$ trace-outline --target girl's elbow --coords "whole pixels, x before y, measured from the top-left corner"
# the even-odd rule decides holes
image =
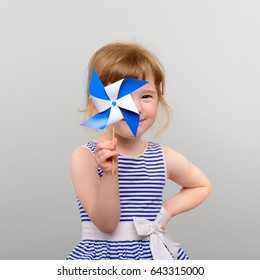
[[[207,180],[206,184],[204,186],[205,198],[206,198],[211,194],[212,190],[211,184],[209,180]]]
[[[106,223],[99,227],[99,230],[106,234],[112,234],[116,229],[118,225],[118,223]]]
[[[115,217],[115,215],[113,218],[109,217],[109,218],[107,217],[100,220],[95,220],[93,221],[97,228],[102,232],[106,234],[112,234],[116,229],[118,225],[120,220],[120,215],[119,217]]]

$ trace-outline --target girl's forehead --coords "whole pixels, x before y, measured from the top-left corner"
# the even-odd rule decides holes
[[[154,83],[155,79],[154,80],[154,76],[152,72],[149,72],[148,74],[147,72],[146,79],[148,82],[149,84],[150,82]]]
[[[152,73],[151,72],[147,74],[145,78],[145,79],[148,83],[142,87],[141,88],[141,89],[145,87],[146,88],[150,88],[148,87],[155,88],[155,79]]]

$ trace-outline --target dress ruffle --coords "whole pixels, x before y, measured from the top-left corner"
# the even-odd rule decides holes
[[[67,258],[67,260],[106,260],[110,259],[119,260],[153,260],[150,248],[150,240],[141,240],[131,241],[133,240],[125,241],[118,241],[96,240],[83,240],[78,243],[74,249]],[[185,252],[180,248],[178,252],[178,260],[187,260],[189,259]]]

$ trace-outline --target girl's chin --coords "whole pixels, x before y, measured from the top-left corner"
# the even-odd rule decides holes
[[[136,138],[130,130],[129,132],[119,133],[121,132],[116,133],[118,132],[115,132],[115,136],[118,140],[119,138],[129,140],[134,139]],[[137,135],[138,137],[138,134]]]

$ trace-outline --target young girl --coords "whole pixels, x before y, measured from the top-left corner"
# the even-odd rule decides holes
[[[95,70],[104,86],[108,85],[124,78],[132,78],[145,80],[149,82],[130,94],[140,114],[140,119],[136,137],[132,133],[124,120],[115,123],[114,128],[115,137],[112,141],[112,127],[108,126],[98,138],[85,144],[74,151],[71,161],[71,177],[77,196],[82,225],[82,241],[78,243],[66,259],[188,259],[188,257],[174,238],[166,232],[166,226],[171,218],[181,213],[192,209],[204,201],[210,192],[210,183],[207,177],[194,165],[187,160],[184,156],[172,149],[143,139],[143,134],[149,130],[155,123],[159,106],[167,113],[166,124],[169,122],[170,110],[164,98],[164,73],[162,67],[154,54],[137,44],[121,42],[107,45],[98,50],[93,56],[89,64],[88,81],[89,83],[91,70]],[[163,201],[162,194],[167,178],[180,185],[181,189],[177,194]],[[87,99],[87,106],[92,116],[96,108],[88,94]],[[111,172],[114,167],[116,172]]]

